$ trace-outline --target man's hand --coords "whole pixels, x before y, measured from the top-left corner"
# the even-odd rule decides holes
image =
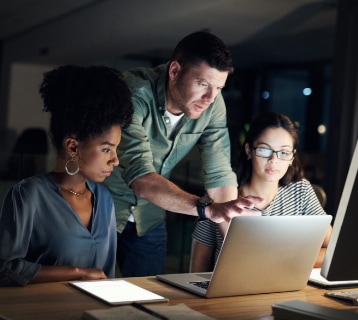
[[[256,203],[260,203],[263,199],[259,197],[252,196],[248,196],[244,198],[243,197],[223,203],[213,203],[209,206],[205,208],[207,217],[211,220],[217,223],[225,222],[230,222],[233,217],[238,216],[257,216],[261,215],[261,211],[257,210],[253,210]]]

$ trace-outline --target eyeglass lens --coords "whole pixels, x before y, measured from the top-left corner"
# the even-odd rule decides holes
[[[285,160],[292,160],[294,153],[295,152],[281,151],[275,151],[271,149],[263,148],[253,148],[255,152],[256,156],[262,157],[265,158],[269,158],[274,154],[272,153],[276,153],[278,159]]]

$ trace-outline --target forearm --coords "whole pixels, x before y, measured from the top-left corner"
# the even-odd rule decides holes
[[[317,258],[314,267],[317,268],[321,268],[326,252],[326,251],[331,234],[332,230],[332,226],[330,225],[327,232],[323,243]]]
[[[186,192],[167,179],[156,173],[149,173],[133,181],[131,186],[136,196],[143,198],[168,211],[186,214],[196,216],[197,214],[196,204],[199,197]]]
[[[197,216],[197,201],[199,197],[184,191],[168,180],[156,173],[150,173],[136,179],[132,182],[131,187],[136,196],[143,198],[168,211],[186,214],[188,215]],[[260,214],[253,210],[247,209],[253,206],[256,201],[260,201],[263,199],[250,196],[246,198],[240,198],[231,200],[224,203],[219,203],[214,201],[211,205],[206,207],[205,213],[208,218],[215,222],[220,223],[224,221],[229,222],[234,216],[241,215],[256,215]],[[225,186],[222,191],[213,191],[218,192],[218,198],[221,197],[219,201],[223,201],[224,193],[225,188],[230,188]],[[233,193],[229,196],[233,198]],[[213,192],[212,188],[210,192]]]
[[[101,269],[93,268],[79,268],[71,266],[42,266],[36,275],[29,283],[57,282],[58,281],[83,280],[87,280],[106,279],[107,277]]]
[[[193,238],[190,266],[190,272],[208,272],[213,270],[215,247],[208,246],[194,239]]]
[[[215,202],[222,203],[232,200],[237,199],[238,194],[237,187],[235,186],[223,186],[225,187],[211,188],[207,190],[207,191],[209,195]]]
[[[324,247],[321,248],[314,265],[314,268],[321,268],[325,255],[326,251],[326,248],[322,248]]]

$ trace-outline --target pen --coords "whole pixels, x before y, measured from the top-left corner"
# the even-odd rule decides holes
[[[166,317],[144,306],[143,305],[136,302],[132,302],[132,306],[146,313],[151,315],[156,318],[165,320],[169,320],[170,319]]]

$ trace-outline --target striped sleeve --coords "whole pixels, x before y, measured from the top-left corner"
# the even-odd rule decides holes
[[[194,230],[193,235],[192,237],[196,240],[208,246],[214,247],[217,245],[216,238],[216,229],[217,231],[216,223],[210,220],[204,220],[206,221],[197,222],[196,226]]]

